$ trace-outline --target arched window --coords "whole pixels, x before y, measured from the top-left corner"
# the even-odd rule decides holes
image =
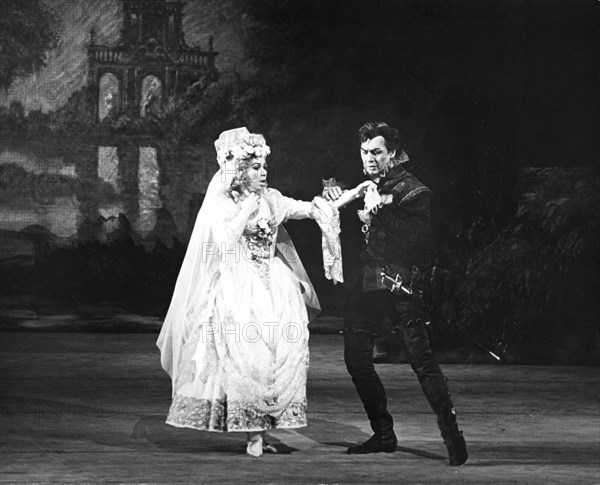
[[[111,73],[106,73],[100,78],[99,87],[98,112],[100,121],[101,121],[112,112],[114,113],[118,113],[119,107],[119,82],[115,75]]]
[[[161,81],[155,76],[150,75],[145,77],[142,83],[141,99],[140,104],[140,116],[144,118],[148,112],[156,112],[160,110],[162,93],[162,88]]]

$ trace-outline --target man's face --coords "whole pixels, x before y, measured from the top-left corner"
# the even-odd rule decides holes
[[[361,144],[361,156],[365,173],[372,179],[377,178],[395,155],[395,150],[388,151],[385,144],[385,140],[383,136],[378,136],[371,139],[367,140]]]

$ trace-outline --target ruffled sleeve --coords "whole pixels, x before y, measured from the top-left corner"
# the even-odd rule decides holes
[[[325,277],[335,283],[343,282],[342,255],[341,250],[340,231],[340,223],[339,212],[337,208],[320,197],[315,197],[312,202],[311,207],[311,216],[318,224],[321,230],[322,236],[322,248]]]
[[[301,201],[284,196],[275,189],[269,189],[268,194],[269,200],[272,205],[278,223],[293,219],[303,219],[307,218],[314,219],[320,227],[322,234],[322,248],[325,277],[335,283],[343,281],[342,260],[340,236],[340,222],[338,209],[321,197],[315,197],[312,202]]]

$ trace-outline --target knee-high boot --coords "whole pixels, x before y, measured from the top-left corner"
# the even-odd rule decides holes
[[[345,351],[344,351],[346,366],[363,404],[371,425],[374,435],[371,439],[359,446],[348,448],[348,454],[360,454],[382,452],[392,452],[396,450],[397,441],[393,429],[393,419],[387,408],[387,399],[384,387],[374,367],[372,359],[373,357],[374,335],[366,331],[350,329],[345,329],[344,333]]]
[[[425,396],[437,418],[437,423],[449,454],[451,465],[462,465],[466,462],[468,457],[465,440],[457,424],[456,415],[446,379],[434,358],[424,324],[421,320],[413,320],[397,328],[397,332],[401,332],[408,357],[412,367],[418,378]]]

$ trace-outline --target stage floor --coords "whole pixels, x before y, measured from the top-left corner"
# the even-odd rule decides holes
[[[0,420],[0,481],[7,482],[301,483],[340,484],[344,483],[497,484],[600,484],[600,373],[598,367],[514,366],[500,365],[442,365],[452,391],[461,427],[469,445],[470,461],[462,468],[450,467],[434,420],[410,367],[405,364],[380,364],[376,366],[385,384],[399,442],[397,453],[360,456],[345,455],[346,446],[366,440],[371,434],[362,406],[344,366],[341,335],[311,335],[311,363],[308,383],[309,425],[302,429],[273,431],[272,437],[283,453],[255,459],[245,455],[245,437],[240,433],[220,434],[173,428],[163,423],[170,403],[170,380],[160,367],[155,333],[102,333],[0,332],[1,411]]]

